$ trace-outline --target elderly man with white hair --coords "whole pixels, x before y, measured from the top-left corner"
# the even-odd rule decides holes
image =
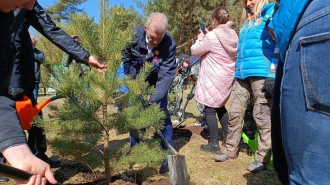
[[[149,100],[149,104],[156,103],[166,112],[166,117],[164,127],[162,133],[169,144],[173,145],[172,140],[172,125],[169,112],[167,108],[168,96],[168,90],[176,74],[176,44],[166,31],[168,27],[168,21],[165,15],[161,13],[152,13],[148,18],[146,24],[142,26],[133,27],[136,32],[134,36],[132,45],[124,50],[122,59],[123,63],[124,73],[134,79],[145,62],[153,64],[150,74],[148,75],[147,80],[151,86],[155,86],[157,91],[156,93],[152,94]],[[168,171],[167,161],[165,159],[159,171],[162,174]],[[131,146],[135,145],[140,140],[130,135],[130,140]],[[162,149],[167,149],[166,146],[162,145]]]

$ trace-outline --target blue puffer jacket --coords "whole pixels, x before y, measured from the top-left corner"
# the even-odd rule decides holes
[[[274,12],[274,3],[270,3],[262,8],[261,16],[259,20],[254,20],[250,26],[248,21],[240,30],[238,50],[237,57],[236,65],[235,78],[244,79],[250,77],[266,77],[275,78],[275,75],[270,73],[269,72],[271,66],[275,43],[270,34],[266,26],[266,22],[271,18]]]
[[[278,45],[279,46],[280,54],[281,61],[285,61],[285,54],[288,48],[289,43],[291,40],[294,30],[298,23],[305,8],[307,7],[308,3],[312,1],[313,0],[282,0],[284,1],[280,1],[279,8],[272,20],[269,24],[268,27],[274,30],[274,34]]]

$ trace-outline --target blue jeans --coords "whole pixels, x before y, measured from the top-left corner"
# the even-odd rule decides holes
[[[171,119],[170,118],[170,114],[167,108],[168,100],[168,93],[165,94],[165,95],[158,104],[159,107],[165,111],[166,115],[165,123],[164,128],[165,129],[161,130],[162,133],[167,142],[172,146],[173,146],[172,137],[173,130],[172,125]],[[130,138],[130,145],[131,147],[135,145],[139,140],[131,135],[130,134],[129,140]],[[164,150],[168,149],[162,142],[161,146]]]
[[[289,179],[291,185],[305,184],[312,185],[321,185],[329,184],[330,180],[330,100],[330,28],[329,24],[330,16],[330,1],[318,0],[313,0],[309,5],[303,14],[297,27],[297,30],[292,40],[287,54],[287,58],[284,65],[283,78],[281,90],[281,109],[282,123],[283,145],[289,168]]]

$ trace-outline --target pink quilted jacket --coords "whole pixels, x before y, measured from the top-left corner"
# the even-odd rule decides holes
[[[205,105],[210,107],[217,108],[223,106],[229,98],[231,91],[234,79],[235,65],[235,54],[237,50],[238,41],[238,37],[235,31],[231,28],[232,22],[228,22],[227,24],[223,24],[219,25],[214,29],[206,34],[201,40],[196,42],[191,48],[192,55],[200,58],[200,69],[195,93],[195,97],[197,101]]]

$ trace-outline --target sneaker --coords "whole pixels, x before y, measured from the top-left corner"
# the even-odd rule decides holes
[[[253,172],[251,173],[256,173],[264,169],[266,166],[265,164],[260,162],[256,160],[252,162],[248,167],[248,171]]]
[[[230,157],[229,156],[225,154],[220,154],[222,155],[216,155],[215,157],[215,161],[218,162],[222,162],[228,160]]]
[[[177,120],[170,120],[172,121],[172,125],[177,125],[181,122],[180,121],[176,119]]]

